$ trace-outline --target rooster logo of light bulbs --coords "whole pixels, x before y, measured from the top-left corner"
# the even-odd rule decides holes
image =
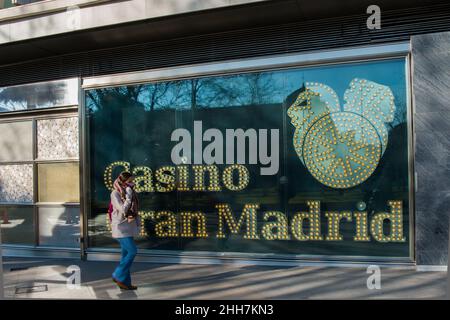
[[[321,83],[306,83],[295,101],[289,108],[287,112],[295,129],[293,143],[297,154],[303,164],[316,180],[327,186],[340,189],[349,188],[360,184],[369,178],[376,168],[388,144],[388,133],[385,123],[393,122],[395,110],[394,97],[389,87],[364,79],[353,79],[344,94],[345,103],[342,109],[335,91],[328,86]]]

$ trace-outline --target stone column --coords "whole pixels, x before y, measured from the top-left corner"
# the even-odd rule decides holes
[[[448,260],[450,199],[450,32],[413,36],[411,40],[412,48],[412,81],[414,105],[413,121],[415,137],[415,170],[417,187],[415,191],[415,198],[416,254],[417,264],[424,265],[447,265]]]

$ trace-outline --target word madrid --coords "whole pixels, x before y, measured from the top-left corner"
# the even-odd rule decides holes
[[[323,236],[321,227],[322,215],[320,208],[320,201],[307,201],[308,211],[295,213],[289,222],[287,215],[278,211],[267,211],[262,214],[262,221],[257,221],[259,204],[245,204],[240,214],[233,213],[229,204],[216,204],[218,228],[214,236],[218,238],[226,238],[230,235],[243,233],[243,238],[250,240],[287,240],[310,241],[344,241],[343,236],[340,232],[340,226],[343,221],[355,223],[355,232],[353,236],[353,241],[370,241],[369,228],[370,224],[370,233],[374,240],[381,242],[404,242],[402,214],[402,201],[389,201],[390,212],[380,212],[372,215],[369,225],[367,212],[333,211],[324,213],[327,223],[327,233]],[[200,211],[175,213],[170,211],[142,211],[138,213],[142,220],[150,219],[156,221],[155,230],[155,236],[162,238],[180,237],[189,238],[207,238],[211,236],[208,232],[206,215]],[[145,223],[141,223],[141,236],[150,236],[144,227]],[[386,220],[389,221],[388,227],[384,226]]]
[[[339,229],[342,223],[354,223],[353,241],[370,241],[371,237],[378,242],[404,242],[402,200],[392,200],[387,202],[389,212],[379,212],[369,215],[367,211],[329,211],[322,213],[320,209],[320,201],[312,200],[305,202],[309,210],[296,212],[289,216],[280,211],[272,211],[258,212],[260,205],[256,203],[244,204],[240,213],[234,212],[229,204],[225,203],[214,204],[217,216],[210,218],[217,229],[212,236],[208,223],[207,215],[200,211],[196,211],[175,213],[167,210],[155,211],[140,211],[142,236],[150,236],[145,227],[145,220],[149,219],[155,222],[155,236],[162,238],[180,237],[191,238],[207,238],[213,236],[217,238],[226,238],[230,235],[237,235],[242,233],[244,239],[258,240],[339,241],[345,240]],[[112,191],[112,173],[114,168],[119,166],[135,174],[136,192],[204,191],[221,191],[220,175],[217,166],[193,166],[195,174],[195,182],[193,187],[188,184],[188,166],[164,166],[155,171],[155,182],[154,182],[151,168],[139,166],[130,170],[129,162],[120,161],[110,164],[106,169],[104,175],[104,181],[107,188]],[[249,172],[245,166],[235,164],[224,168],[222,181],[225,188],[231,191],[241,191],[249,184]],[[209,172],[209,185],[205,184],[205,172]],[[322,228],[322,221],[326,221],[326,228]],[[237,173],[237,183],[233,177]]]

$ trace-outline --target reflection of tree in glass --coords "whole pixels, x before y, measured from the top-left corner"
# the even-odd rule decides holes
[[[129,86],[116,88],[118,89],[118,93],[122,95],[126,98],[133,101],[138,101],[140,96],[145,88],[145,86],[143,85],[137,85],[133,86]]]
[[[86,98],[87,96],[86,103],[87,113],[94,113],[102,109],[103,107],[103,103],[105,100],[105,96],[107,93],[109,89],[96,89],[94,90],[90,90],[86,92]]]
[[[176,109],[187,109],[218,108],[223,107],[256,105],[277,103],[282,90],[280,81],[274,81],[272,74],[266,72],[227,76],[200,78],[156,83],[134,86],[125,86],[113,88],[99,89],[87,91],[87,107],[89,112],[96,112],[113,97],[119,100],[126,101],[134,106],[144,107],[145,111]]]
[[[253,73],[251,74],[245,75],[246,88],[248,92],[247,94],[249,101],[248,103],[251,105],[257,105],[261,104],[268,103],[273,94],[274,87],[272,81],[272,73]]]
[[[90,90],[86,93],[87,97],[86,104],[88,113],[94,113],[100,111],[105,107],[111,108],[111,105],[118,105],[118,103],[123,102],[129,103],[132,106],[142,106],[141,99],[140,98],[144,92],[146,85],[138,85],[136,86],[123,86],[119,87]]]
[[[196,79],[192,84],[192,104],[193,108],[209,108],[222,107],[236,105],[237,102],[241,93],[233,89],[232,84],[234,80],[229,77],[218,77],[214,78]]]
[[[150,94],[149,101],[149,106],[145,109],[147,110],[154,111],[156,106],[159,106],[159,100],[166,94],[169,89],[171,83],[157,83],[149,87]]]
[[[395,90],[394,95],[394,100],[396,105],[401,107],[397,107],[394,114],[394,118],[392,122],[386,124],[388,128],[388,132],[394,128],[399,125],[400,125],[405,121],[406,117],[406,111],[407,109],[403,107],[406,103],[407,102],[403,99],[403,95],[399,95]]]
[[[0,102],[4,103],[9,111],[28,109],[33,109],[41,107],[50,107],[58,104],[66,98],[67,86],[66,82],[58,82],[54,83],[47,83],[9,87],[5,88],[0,91]]]
[[[164,82],[156,83],[148,85],[148,89],[143,96],[143,100],[146,104],[146,111],[152,111],[160,109],[177,109],[188,108],[190,100],[189,99],[189,94],[187,86],[187,81],[172,81],[168,82]]]
[[[265,73],[257,72],[259,73],[253,73],[229,76],[208,78],[192,80],[192,104],[193,108],[211,108],[235,106],[254,105],[258,105],[272,103],[276,103],[276,97],[281,88],[273,80],[272,73],[263,72]]]

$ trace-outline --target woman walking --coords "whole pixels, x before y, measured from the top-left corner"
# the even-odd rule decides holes
[[[111,221],[112,235],[120,244],[121,248],[121,259],[119,264],[113,273],[112,278],[119,288],[126,290],[137,290],[136,286],[132,285],[130,271],[130,269],[137,252],[136,246],[133,238],[139,234],[140,224],[140,220],[138,214],[138,201],[133,182],[134,178],[130,172],[123,171],[114,182],[114,187],[111,193],[111,202],[109,212]]]

